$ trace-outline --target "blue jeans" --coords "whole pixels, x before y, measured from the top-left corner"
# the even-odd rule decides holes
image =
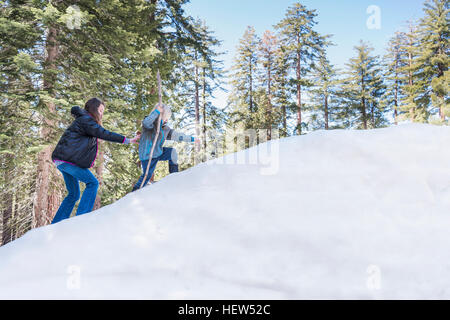
[[[151,178],[158,162],[159,161],[169,161],[169,173],[178,172],[177,155],[175,148],[165,148],[164,146],[162,154],[158,157],[152,159],[150,165],[146,179],[143,186],[144,187],[148,182]],[[149,160],[143,160],[141,162],[143,173],[140,177],[138,181],[134,186],[132,191],[135,191],[139,189],[141,185],[144,178],[147,167],[149,164]]]
[[[80,196],[79,180],[86,184],[86,187],[84,191],[76,213],[76,215],[81,215],[89,212],[93,210],[99,184],[97,179],[88,169],[84,169],[77,166],[66,163],[63,163],[56,168],[62,173],[68,192],[68,194],[61,204],[51,224],[53,224],[65,219],[69,218],[74,207]]]

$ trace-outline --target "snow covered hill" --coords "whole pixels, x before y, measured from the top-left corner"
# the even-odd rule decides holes
[[[320,131],[304,136],[279,140],[275,149],[277,162],[273,172],[263,173],[263,165],[248,164],[228,165],[212,161],[168,177],[95,212],[31,231],[21,238],[0,248],[0,298],[121,299],[383,299],[450,298],[450,128],[427,125],[405,125],[396,127],[367,131]],[[244,156],[256,151],[257,147],[239,154]],[[233,160],[235,155],[228,155],[224,160]]]

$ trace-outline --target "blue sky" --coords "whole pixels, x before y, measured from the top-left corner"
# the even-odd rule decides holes
[[[318,14],[316,30],[323,34],[333,34],[332,40],[336,45],[328,49],[328,56],[332,64],[342,69],[348,59],[354,55],[353,47],[358,44],[360,39],[370,42],[378,55],[383,55],[387,42],[397,30],[406,30],[406,21],[419,19],[423,14],[422,8],[425,0],[303,0],[300,2],[309,9],[316,9]],[[223,58],[226,69],[232,65],[235,49],[247,26],[253,26],[260,37],[267,30],[273,30],[273,26],[283,18],[288,7],[298,1],[292,0],[192,0],[186,7],[186,12],[195,18],[201,18],[214,31],[217,38],[223,41],[221,51],[228,52]],[[368,6],[377,6],[380,11],[380,29],[368,29],[367,22],[371,15],[367,13]],[[216,104],[223,107],[226,102],[226,93],[217,94]]]

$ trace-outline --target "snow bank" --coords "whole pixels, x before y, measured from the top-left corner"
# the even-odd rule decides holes
[[[271,174],[262,174],[260,165],[250,164],[226,165],[212,161],[168,177],[95,212],[31,231],[21,238],[0,248],[0,298],[53,299],[296,299],[450,299],[450,128],[425,125],[405,125],[391,128],[366,131],[318,131],[305,136],[288,138],[273,143],[277,165]],[[238,155],[249,155],[259,149],[254,148]],[[228,155],[224,160],[233,160],[235,155]]]

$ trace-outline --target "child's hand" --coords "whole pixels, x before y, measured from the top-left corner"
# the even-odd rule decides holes
[[[161,114],[164,110],[163,109],[163,105],[158,103],[156,107],[156,108]]]
[[[140,132],[139,134],[137,134],[134,138],[129,141],[134,144],[138,144],[138,140],[139,140],[141,136]]]

